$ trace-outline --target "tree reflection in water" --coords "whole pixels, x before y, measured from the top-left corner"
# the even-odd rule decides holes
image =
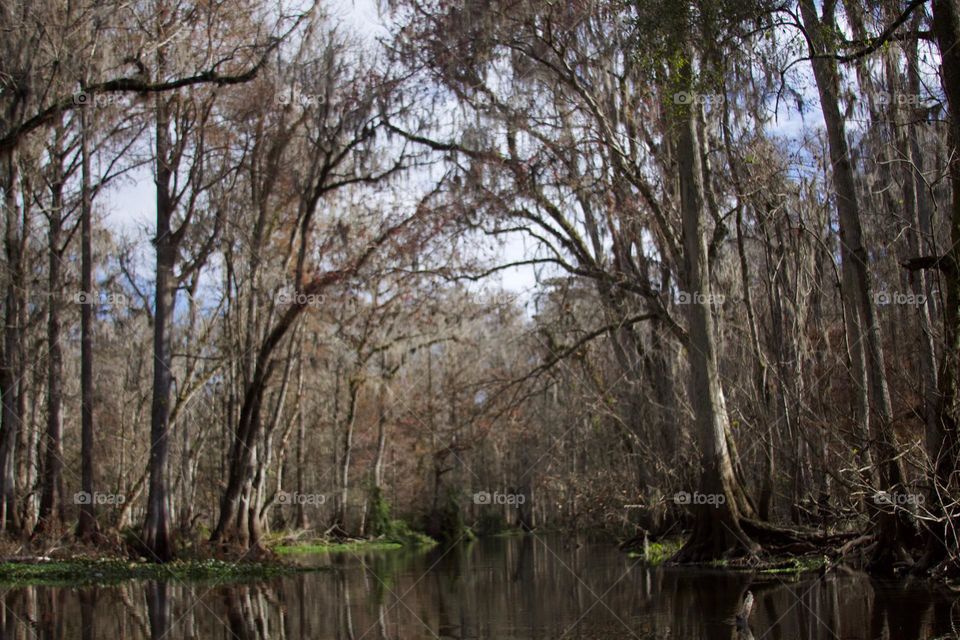
[[[0,614],[0,639],[169,640],[180,638],[258,640],[314,639],[387,640],[418,638],[576,639],[609,638],[669,639],[864,639],[917,640],[953,634],[955,599],[921,582],[873,580],[862,575],[840,571],[798,579],[788,576],[739,574],[707,569],[649,569],[606,546],[587,544],[578,548],[544,536],[480,541],[450,549],[435,548],[425,553],[396,552],[316,558],[324,570],[254,583],[131,582],[115,586],[73,588],[25,587],[7,589]],[[748,588],[756,597],[749,628],[737,627],[736,616]]]

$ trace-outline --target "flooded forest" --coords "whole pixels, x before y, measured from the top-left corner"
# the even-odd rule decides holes
[[[914,640],[960,638],[960,0],[0,0],[0,638],[369,638]]]

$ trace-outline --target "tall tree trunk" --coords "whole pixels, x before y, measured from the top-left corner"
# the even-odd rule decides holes
[[[931,266],[939,267],[942,277],[944,296],[943,314],[945,342],[938,378],[939,394],[936,419],[927,439],[927,450],[932,462],[930,498],[927,507],[942,523],[928,527],[926,551],[919,568],[928,569],[952,552],[956,558],[956,509],[943,504],[944,496],[955,495],[957,486],[956,473],[960,456],[960,443],[957,432],[960,421],[960,291],[960,158],[956,152],[960,145],[960,0],[933,0],[933,29],[941,56],[941,79],[947,99],[950,119],[949,138],[951,149],[949,170],[952,192],[950,212],[950,247],[945,255],[936,257]]]
[[[52,178],[51,210],[48,216],[48,284],[49,296],[47,320],[48,361],[47,380],[47,416],[46,435],[43,448],[44,452],[41,496],[37,523],[34,531],[35,535],[54,530],[62,523],[62,502],[63,494],[62,471],[63,464],[62,439],[63,352],[61,344],[61,326],[60,311],[62,290],[60,262],[63,206],[62,190],[63,180],[61,168],[54,166],[55,174]],[[53,153],[52,164],[56,165],[62,161],[61,151],[58,147]],[[93,304],[93,300],[83,299],[82,304]],[[62,129],[55,134],[59,138],[62,134]]]
[[[81,491],[92,497],[94,491],[94,435],[93,406],[94,400],[93,377],[93,309],[91,304],[83,304],[80,309],[81,317],[81,360],[80,373],[81,395]],[[81,111],[81,209],[80,213],[81,271],[80,288],[83,296],[93,296],[92,233],[92,199],[90,158],[89,149],[89,110],[85,109]],[[94,500],[87,500],[80,507],[77,535],[81,540],[92,540],[99,532]]]
[[[249,530],[240,524],[245,520],[246,510],[241,508],[244,495],[249,496],[249,487],[254,471],[255,450],[262,431],[262,411],[265,391],[272,377],[276,362],[273,354],[307,308],[306,300],[342,279],[348,271],[355,271],[371,253],[367,253],[348,270],[333,271],[317,276],[301,289],[297,290],[298,297],[288,308],[284,309],[261,343],[254,359],[254,370],[249,381],[244,387],[243,399],[228,458],[228,474],[227,485],[221,497],[218,522],[211,536],[211,542],[239,542],[245,546],[249,544],[259,545],[259,540],[249,540]],[[302,285],[304,256],[309,239],[308,223],[301,226],[300,246],[296,282]],[[316,207],[314,202],[310,207],[311,212]]]
[[[174,557],[170,536],[170,522],[168,498],[167,468],[169,452],[169,425],[172,370],[171,333],[176,284],[174,271],[177,249],[171,231],[171,221],[175,207],[171,194],[172,169],[170,165],[171,144],[169,130],[170,121],[165,96],[159,95],[156,100],[156,235],[154,242],[156,256],[153,340],[153,383],[151,407],[150,454],[149,462],[150,476],[146,518],[144,524],[142,540],[152,560],[164,562]]]
[[[813,0],[801,0],[801,13],[811,44],[812,65],[827,131],[828,143],[838,214],[843,270],[850,269],[859,318],[861,322],[872,416],[876,417],[876,451],[880,474],[880,489],[894,496],[892,505],[901,504],[895,497],[901,489],[904,475],[893,423],[892,406],[887,384],[879,323],[876,312],[869,269],[869,256],[863,241],[858,200],[843,118],[838,105],[839,79],[836,61],[822,55],[828,49],[825,45],[834,25],[833,16],[826,15],[822,23]],[[891,572],[894,564],[906,557],[905,542],[910,535],[910,526],[904,511],[896,506],[892,511],[875,509],[879,538],[870,564],[872,569],[880,573]]]
[[[301,497],[305,492],[305,450],[306,430],[303,393],[304,383],[304,359],[301,355],[298,359],[297,408],[297,428],[296,477],[297,494]],[[308,523],[304,501],[301,499],[297,501],[296,524],[297,528],[301,530],[307,529]],[[305,332],[301,332],[301,338],[299,348],[300,352],[303,353],[304,336]]]
[[[18,186],[17,158],[14,149],[5,153],[4,200],[6,266],[8,270],[4,309],[3,359],[0,363],[0,398],[2,402],[0,413],[0,525],[14,535],[20,532],[20,519],[17,507],[16,467],[16,452],[21,426],[21,418],[18,388],[21,361],[20,346],[20,299],[18,288],[22,273],[20,249],[20,208],[17,203],[16,190]]]
[[[292,338],[289,342],[280,387],[276,393],[273,405],[273,411],[268,424],[265,428],[259,446],[260,456],[255,458],[257,463],[252,488],[252,497],[248,506],[249,516],[250,540],[259,541],[264,531],[268,529],[267,511],[271,504],[266,503],[266,483],[274,457],[273,437],[283,416],[294,359],[294,351],[300,342]],[[279,455],[275,456],[280,460],[277,468],[278,490],[282,489],[283,460],[285,456],[286,441],[289,432],[287,428],[282,435]]]
[[[385,355],[381,354],[380,367],[381,378],[377,402],[377,441],[373,464],[373,488],[379,492],[382,487],[383,462],[387,438],[387,412],[385,399],[386,391],[390,378],[386,372]]]
[[[737,246],[739,261],[739,271],[748,321],[750,347],[754,362],[754,372],[753,379],[757,416],[766,426],[766,435],[767,441],[764,448],[764,463],[758,507],[759,516],[763,519],[769,519],[774,491],[775,459],[774,434],[775,436],[774,421],[770,411],[771,398],[767,381],[768,375],[767,368],[760,344],[759,334],[750,287],[750,280],[748,262],[744,240],[743,217],[743,204],[737,207],[736,216]],[[739,179],[736,179],[739,191]],[[730,145],[726,146],[729,154]]]
[[[348,402],[342,436],[342,444],[339,473],[340,493],[337,504],[336,523],[342,530],[347,531],[347,522],[349,491],[349,475],[352,456],[354,431],[356,419],[358,397],[362,384],[357,377],[351,376],[348,382]],[[358,376],[363,374],[357,372]]]
[[[905,130],[895,126],[893,132],[896,137],[901,157],[907,160],[902,166],[904,209],[911,226],[907,238],[909,243],[905,250],[913,255],[923,255],[931,228],[932,207],[923,176],[924,157],[920,147],[918,125],[921,117],[916,108],[901,111],[895,103],[891,109],[895,115],[893,122],[907,121]],[[937,368],[937,359],[932,318],[933,312],[933,298],[929,276],[924,270],[909,277],[909,284],[919,301],[916,310],[919,323],[919,333],[916,345],[921,373],[921,392],[926,433],[926,441],[928,445],[937,439],[940,396]],[[919,95],[921,88],[918,43],[913,41],[906,49],[907,65],[907,91],[909,95]],[[921,17],[918,13],[915,23],[918,28]]]
[[[741,515],[754,515],[736,476],[728,445],[729,423],[719,375],[716,341],[711,308],[713,301],[710,281],[705,220],[703,183],[696,110],[689,105],[679,105],[678,160],[685,260],[685,281],[688,296],[690,385],[689,396],[694,410],[696,427],[701,454],[701,475],[699,491],[709,502],[695,505],[695,521],[693,533],[679,554],[684,561],[717,558],[732,554],[755,553],[760,548],[744,532],[740,524]],[[687,76],[684,89],[693,88],[688,66],[682,73]]]
[[[876,469],[873,463],[874,457],[871,447],[870,393],[867,377],[867,366],[863,341],[863,333],[858,308],[856,303],[855,286],[852,270],[841,266],[841,304],[843,312],[846,350],[853,383],[853,392],[856,398],[854,406],[855,437],[857,441],[855,445],[857,462],[860,468],[865,470],[861,474],[863,480],[871,485],[876,485]],[[841,246],[841,259],[847,264],[850,259],[845,248]]]
[[[227,485],[221,498],[220,511],[217,524],[211,536],[211,542],[237,542],[243,546],[259,544],[259,540],[249,538],[250,529],[246,524],[247,511],[244,496],[250,497],[251,483],[255,470],[254,466],[257,444],[261,436],[264,393],[272,376],[276,361],[273,356],[276,349],[306,308],[305,304],[296,303],[287,308],[264,340],[257,353],[255,368],[249,383],[245,386],[242,404],[228,459],[228,476]]]

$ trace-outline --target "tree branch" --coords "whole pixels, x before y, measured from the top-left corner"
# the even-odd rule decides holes
[[[138,92],[143,94],[164,92],[201,84],[213,84],[219,86],[241,84],[252,80],[266,64],[271,53],[279,46],[283,38],[272,38],[267,44],[260,59],[250,68],[243,72],[235,75],[221,75],[215,67],[191,76],[163,82],[151,82],[139,76],[113,79],[83,86],[80,91],[60,98],[28,119],[4,133],[0,139],[0,151],[6,151],[16,147],[24,136],[50,122],[57,114],[84,106],[76,98],[81,94]]]

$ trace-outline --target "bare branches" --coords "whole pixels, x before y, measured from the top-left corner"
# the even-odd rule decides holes
[[[284,34],[271,37],[261,43],[249,45],[245,49],[259,55],[247,68],[233,72],[225,72],[220,68],[227,62],[233,60],[240,49],[216,61],[208,68],[188,76],[162,81],[152,81],[145,73],[145,66],[138,58],[126,61],[137,68],[137,75],[115,78],[98,82],[82,83],[78,91],[67,95],[62,95],[19,123],[0,132],[0,153],[16,147],[25,136],[47,125],[60,113],[84,107],[88,100],[95,100],[97,95],[124,93],[135,93],[146,95],[175,91],[180,89],[203,85],[222,87],[244,84],[253,80],[268,63],[271,57],[290,34],[294,33],[308,18],[310,11],[298,16]]]

